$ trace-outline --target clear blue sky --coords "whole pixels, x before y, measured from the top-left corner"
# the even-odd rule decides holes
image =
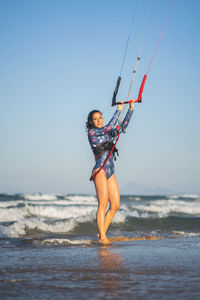
[[[94,188],[89,179],[94,162],[84,127],[88,112],[95,108],[103,111],[105,123],[109,121],[114,111],[110,104],[117,77],[119,73],[134,6],[135,0],[73,0],[0,0],[0,124],[0,192],[50,192],[73,193],[94,193]],[[116,163],[116,173],[121,190],[129,182],[179,193],[200,193],[200,101],[199,97],[200,41],[200,0],[177,0],[171,17],[148,76],[143,96],[143,104],[137,104],[131,123],[118,145],[120,156]],[[123,71],[119,99],[125,99],[141,38],[144,21],[149,8],[152,16],[148,23],[141,63],[131,97],[136,97],[141,80],[146,70],[160,34],[172,1],[163,0],[157,1],[140,0],[136,14],[135,22]]]

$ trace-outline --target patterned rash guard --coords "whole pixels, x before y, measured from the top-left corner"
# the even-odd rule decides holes
[[[98,145],[105,142],[112,142],[115,140],[114,133],[116,125],[121,113],[121,111],[116,110],[116,111],[113,116],[109,123],[105,126],[101,128],[92,128],[88,133],[88,139],[92,150]],[[107,179],[109,179],[114,173],[114,167],[113,152],[110,157],[106,163],[103,169],[105,171]],[[96,169],[101,167],[106,159],[109,153],[109,150],[108,150],[99,157],[95,156],[96,163],[93,169],[93,171]],[[129,109],[121,125],[122,129],[126,129],[133,113],[133,112],[134,111]]]

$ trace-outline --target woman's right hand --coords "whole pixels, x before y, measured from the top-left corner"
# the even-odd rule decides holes
[[[118,101],[121,103],[117,105],[117,110],[120,111],[121,111],[124,105],[124,101]]]

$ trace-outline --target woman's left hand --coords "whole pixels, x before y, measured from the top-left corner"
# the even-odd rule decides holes
[[[121,111],[124,105],[124,101],[119,101],[120,104],[117,105],[117,110]]]

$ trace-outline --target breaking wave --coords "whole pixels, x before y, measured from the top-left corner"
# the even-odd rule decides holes
[[[54,194],[43,194],[37,193],[35,194],[15,194],[11,195],[5,194],[0,194],[0,236],[3,237],[7,236],[13,238],[30,236],[34,234],[40,235],[42,233],[66,234],[75,231],[81,232],[83,225],[85,232],[89,232],[92,228],[96,227],[96,221],[97,199],[94,195],[76,195]],[[139,196],[129,195],[127,196],[121,196],[121,206],[112,223],[115,228],[122,228],[130,231],[135,230],[143,232],[149,228],[153,230],[158,230],[155,228],[161,226],[161,221],[163,218],[162,225],[162,230],[170,230],[180,235],[180,232],[189,232],[189,228],[193,230],[189,234],[197,234],[200,230],[200,213],[200,195],[177,195],[155,196]],[[170,218],[170,222],[166,221]]]

